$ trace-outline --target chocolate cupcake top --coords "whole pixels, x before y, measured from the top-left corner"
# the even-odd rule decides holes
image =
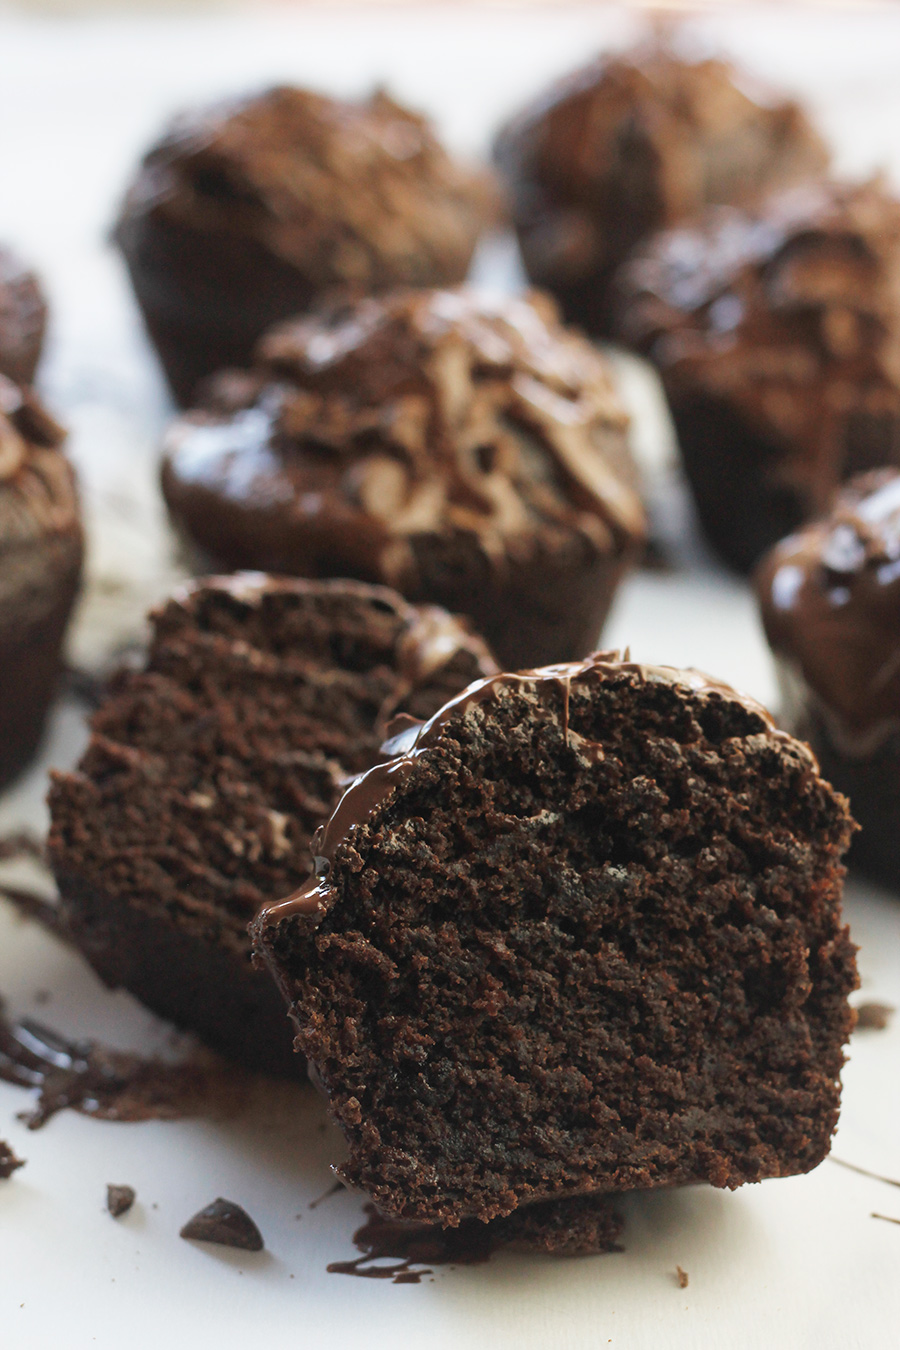
[[[808,696],[823,716],[835,744],[847,753],[867,754],[900,728],[900,472],[889,468],[856,477],[838,494],[830,515],[779,543],[762,562],[756,579],[765,629],[773,650],[782,661],[788,718],[802,726]]]
[[[487,178],[452,159],[437,140],[427,120],[398,105],[382,91],[359,103],[338,101],[300,88],[278,87],[252,97],[228,101],[181,116],[147,155],[125,202],[121,219],[152,212],[201,232],[251,238],[307,276],[312,290],[344,285],[370,291],[398,284],[452,284],[465,278],[477,238],[495,206]]]
[[[224,375],[211,384],[205,406],[176,420],[166,437],[163,482],[169,506],[195,541],[219,558],[251,553],[271,571],[289,552],[293,571],[308,575],[347,573],[406,589],[415,584],[415,538],[434,533],[474,535],[493,565],[505,567],[538,532],[545,538],[580,536],[589,551],[605,553],[629,550],[643,535],[644,519],[627,444],[628,419],[615,393],[607,366],[590,344],[560,326],[547,302],[534,298],[492,300],[466,290],[403,292],[331,310],[275,330],[260,343],[258,368],[250,374]]]
[[[527,270],[538,284],[570,283],[613,265],[644,234],[692,216],[711,203],[748,204],[763,192],[821,172],[827,163],[827,149],[796,103],[752,83],[723,59],[687,60],[664,45],[644,44],[626,54],[603,56],[553,85],[500,131],[495,156],[510,189]]]
[[[702,224],[659,235],[623,270],[622,328],[628,340],[648,354],[661,371],[671,398],[677,403],[698,393],[731,405],[778,452],[775,472],[806,500],[810,513],[825,510],[835,487],[846,475],[900,458],[900,203],[875,179],[857,186],[823,181],[772,198],[759,213],[748,215],[724,207],[707,215]]]
[[[59,449],[65,434],[32,394],[0,375],[0,625],[4,631],[37,623],[57,600],[56,586],[80,564],[83,547],[74,470]]]
[[[18,257],[11,249],[0,246],[0,373],[18,384],[28,384],[32,382],[43,340],[47,317],[47,306],[37,277]]]

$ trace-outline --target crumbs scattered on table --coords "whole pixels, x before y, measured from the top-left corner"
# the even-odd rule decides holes
[[[680,1265],[676,1265],[676,1277],[679,1288],[684,1289],[688,1287],[689,1282],[689,1278],[688,1274]]]
[[[107,1210],[115,1218],[122,1216],[132,1208],[136,1197],[136,1192],[131,1186],[123,1185],[107,1184]]]

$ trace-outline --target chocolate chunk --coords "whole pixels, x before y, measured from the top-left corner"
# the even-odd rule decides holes
[[[136,1196],[135,1190],[127,1185],[121,1185],[107,1184],[107,1209],[112,1216],[117,1218],[128,1212],[134,1203]]]
[[[8,1179],[15,1170],[25,1165],[25,1160],[19,1159],[8,1144],[4,1141],[0,1141],[0,1179]]]
[[[859,1004],[856,1009],[857,1015],[856,1030],[864,1029],[882,1030],[887,1028],[893,1014],[896,1010],[893,1005],[876,1002]]]
[[[258,1227],[244,1209],[235,1203],[220,1197],[193,1216],[180,1230],[180,1236],[185,1239],[204,1242],[252,1251],[261,1251],[264,1247],[264,1241]]]

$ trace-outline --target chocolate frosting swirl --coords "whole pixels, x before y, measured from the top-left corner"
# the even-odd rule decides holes
[[[644,518],[627,443],[627,420],[602,357],[584,340],[563,328],[538,298],[494,300],[463,290],[401,292],[328,311],[278,328],[260,343],[258,371],[215,381],[205,406],[175,421],[166,438],[162,484],[172,513],[201,547],[233,566],[252,556],[258,566],[310,575],[349,573],[409,591],[416,588],[415,538],[433,533],[475,535],[491,565],[502,570],[540,533],[580,537],[589,556],[630,553],[643,536]]]
[[[827,510],[834,488],[853,472],[900,460],[900,205],[877,179],[858,185],[822,181],[773,198],[752,216],[725,207],[711,212],[697,225],[659,235],[623,270],[622,334],[659,366],[669,397],[676,406],[698,395],[732,406],[775,452],[764,472],[796,492],[809,516]]]
[[[785,700],[785,717],[802,732],[808,701],[823,718],[834,745],[848,755],[867,756],[900,728],[900,471],[885,469],[853,479],[838,495],[830,515],[781,542],[762,562],[757,577],[757,587],[766,634],[779,662]]]

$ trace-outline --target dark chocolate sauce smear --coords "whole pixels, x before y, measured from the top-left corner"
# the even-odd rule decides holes
[[[256,1252],[264,1249],[264,1241],[258,1227],[246,1211],[236,1203],[220,1197],[193,1216],[180,1230],[180,1236],[188,1240],[201,1241]]]
[[[327,1267],[328,1272],[403,1283],[420,1283],[423,1276],[432,1274],[431,1266],[439,1264],[471,1265],[488,1261],[495,1244],[488,1226],[477,1221],[464,1222],[457,1228],[448,1228],[382,1217],[370,1202],[364,1208],[368,1221],[353,1234],[353,1243],[364,1255],[352,1260],[331,1263]]]
[[[41,1128],[55,1113],[67,1108],[101,1119],[131,1122],[153,1119],[176,1119],[204,1113],[214,1099],[224,1104],[228,1096],[235,1097],[241,1077],[226,1069],[197,1062],[172,1065],[106,1047],[91,1040],[71,1041],[30,1018],[11,1022],[0,1012],[0,1079],[38,1092],[34,1108],[18,1116],[31,1129]]]

